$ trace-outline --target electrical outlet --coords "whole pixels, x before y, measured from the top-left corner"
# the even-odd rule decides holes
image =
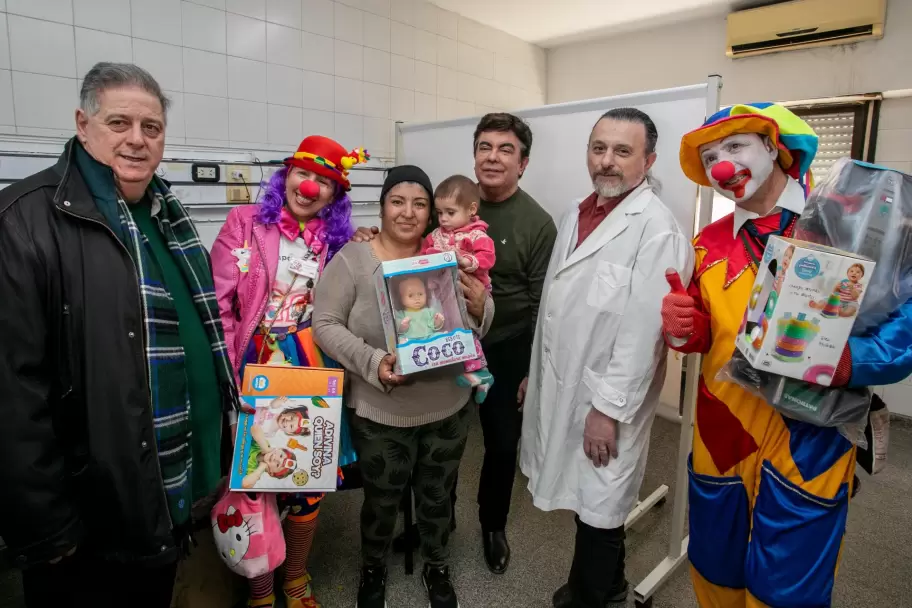
[[[220,173],[219,169],[219,165],[206,163],[194,163],[191,167],[191,177],[194,182],[218,182]]]
[[[250,167],[243,165],[232,165],[227,168],[227,175],[228,173],[227,181],[230,183],[249,183],[250,179]]]
[[[250,195],[249,190],[245,187],[240,187],[234,186],[229,188],[228,186],[226,194],[227,202],[236,203],[250,203]]]

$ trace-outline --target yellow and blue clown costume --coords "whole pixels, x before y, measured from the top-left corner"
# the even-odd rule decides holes
[[[760,607],[805,608],[829,606],[844,532],[855,465],[855,447],[833,428],[818,427],[783,417],[775,408],[735,384],[716,379],[717,373],[732,356],[738,331],[768,235],[791,236],[798,214],[778,207],[770,215],[747,222],[735,236],[733,213],[706,227],[695,239],[695,271],[687,292],[696,302],[695,331],[685,344],[670,345],[679,352],[704,354],[695,415],[693,449],[689,464],[690,539],[689,550],[694,588],[701,608]],[[709,117],[701,127],[683,136],[680,151],[681,168],[694,183],[710,186],[698,148],[738,132],[766,135],[778,150],[778,165],[808,193],[812,185],[809,168],[817,149],[817,136],[806,122],[782,106],[766,103],[731,106]],[[840,365],[845,380],[854,387],[893,383],[912,373],[912,302],[908,302],[885,323],[866,335],[851,338]]]

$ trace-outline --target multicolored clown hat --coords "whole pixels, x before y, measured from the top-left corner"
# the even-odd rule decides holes
[[[348,153],[341,144],[329,138],[322,136],[309,136],[302,141],[294,155],[283,162],[289,166],[296,166],[311,171],[335,181],[344,187],[347,192],[351,187],[348,177],[349,170],[356,164],[366,163],[371,157],[364,148],[357,148]]]
[[[764,102],[732,106],[719,111],[708,118],[701,127],[684,135],[680,146],[680,164],[686,176],[699,185],[711,187],[699,151],[701,146],[734,134],[755,133],[768,136],[779,151],[778,162],[785,172],[801,184],[807,194],[813,186],[813,179],[810,173],[810,166],[818,149],[818,137],[813,130],[805,121],[783,106]]]

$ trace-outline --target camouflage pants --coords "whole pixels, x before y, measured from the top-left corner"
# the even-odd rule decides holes
[[[385,565],[394,533],[401,501],[410,477],[414,473],[413,483],[422,559],[433,566],[447,563],[452,506],[450,494],[466,444],[471,408],[467,406],[445,420],[410,428],[402,428],[383,425],[352,414],[351,423],[363,479],[364,497],[360,518],[363,564],[370,566]]]

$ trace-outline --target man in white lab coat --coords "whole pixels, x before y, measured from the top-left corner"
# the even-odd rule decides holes
[[[588,144],[588,166],[595,192],[564,215],[548,269],[534,341],[529,377],[520,390],[520,399],[525,399],[522,439],[521,468],[528,478],[535,505],[542,510],[569,509],[578,513],[575,552],[568,583],[553,595],[555,608],[601,608],[607,603],[625,600],[628,588],[624,574],[624,522],[636,503],[645,469],[651,426],[665,374],[666,349],[662,334],[661,303],[669,289],[664,272],[672,267],[688,279],[693,265],[691,244],[654,191],[647,175],[656,158],[657,129],[647,114],[629,107],[608,111],[594,126]]]

